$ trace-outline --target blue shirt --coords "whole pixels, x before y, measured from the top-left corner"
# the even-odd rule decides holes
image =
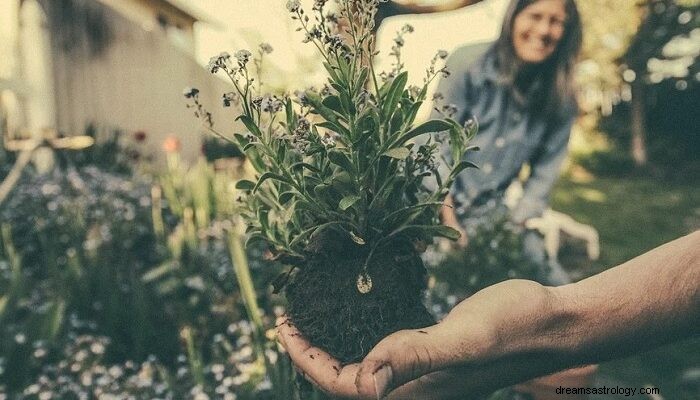
[[[456,121],[463,123],[474,115],[479,124],[479,131],[470,144],[480,146],[480,151],[466,153],[465,158],[479,166],[480,170],[469,170],[460,174],[454,184],[452,193],[459,219],[469,218],[473,211],[489,203],[500,203],[507,188],[517,177],[524,164],[528,163],[531,168],[531,176],[525,183],[523,197],[511,213],[511,220],[520,223],[530,218],[540,216],[547,206],[550,192],[559,175],[561,165],[566,156],[569,137],[576,114],[576,107],[567,107],[561,115],[551,116],[534,113],[516,102],[509,88],[499,83],[499,75],[495,63],[495,55],[489,43],[460,47],[447,59],[447,67],[451,76],[441,79],[437,91],[444,96],[444,104],[454,104],[457,108]],[[449,160],[449,151],[447,143],[441,153]],[[437,112],[433,110],[432,118],[441,118]]]

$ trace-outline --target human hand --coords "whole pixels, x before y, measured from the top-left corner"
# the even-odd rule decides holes
[[[452,247],[461,248],[463,249],[467,247],[469,242],[467,232],[462,227],[457,218],[454,208],[454,202],[450,194],[444,199],[444,206],[440,210],[440,218],[443,224],[456,230],[460,233],[460,238],[455,242],[451,242],[453,243]]]
[[[478,398],[498,389],[539,375],[537,366],[516,361],[512,370],[504,370],[503,356],[526,346],[520,338],[538,334],[526,327],[524,321],[531,321],[540,313],[544,313],[550,302],[548,289],[532,281],[512,280],[485,289],[459,304],[438,324],[421,329],[399,331],[385,338],[359,363],[344,365],[324,351],[310,344],[298,331],[290,321],[283,318],[278,321],[278,336],[296,366],[306,378],[326,393],[337,397],[355,399],[407,399],[420,398],[425,399]],[[516,334],[503,336],[505,328]]]

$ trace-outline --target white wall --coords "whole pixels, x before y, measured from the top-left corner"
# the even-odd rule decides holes
[[[145,146],[147,151],[161,156],[160,147],[165,138],[171,135],[179,137],[183,145],[183,155],[190,160],[199,153],[203,135],[200,123],[186,107],[182,91],[187,86],[199,87],[203,103],[215,114],[215,121],[224,132],[232,133],[232,112],[225,113],[220,100],[223,93],[231,90],[225,82],[214,77],[185,52],[176,48],[160,30],[146,31],[142,26],[124,18],[108,8],[106,12],[115,37],[104,54],[90,58],[88,49],[77,49],[69,54],[58,50],[54,59],[56,77],[58,121],[58,130],[70,135],[83,133],[87,124],[93,122],[102,128],[121,128],[128,134],[138,131],[144,131],[148,134]]]

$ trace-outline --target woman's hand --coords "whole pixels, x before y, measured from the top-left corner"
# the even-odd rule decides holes
[[[435,325],[421,329],[399,331],[385,338],[359,363],[344,365],[324,351],[313,346],[303,338],[291,322],[283,318],[278,321],[278,337],[297,367],[308,380],[330,395],[355,399],[376,399],[380,398],[399,399],[419,398],[442,399],[473,397],[478,398],[498,388],[519,382],[524,379],[514,380],[511,376],[525,376],[505,371],[497,360],[507,351],[515,349],[524,342],[513,337],[501,337],[505,328],[526,335],[537,334],[524,327],[523,318],[528,321],[538,318],[551,305],[548,289],[534,282],[513,280],[487,288],[456,306],[445,319]],[[538,368],[528,363],[525,375],[534,370],[527,378],[536,376]]]
[[[448,194],[444,200],[444,204],[440,211],[440,218],[443,224],[452,228],[458,231],[461,235],[455,244],[460,248],[466,248],[468,245],[468,239],[467,232],[463,229],[458,220],[454,208],[454,202],[451,195]]]

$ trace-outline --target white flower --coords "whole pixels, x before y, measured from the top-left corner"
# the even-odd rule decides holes
[[[243,49],[242,50],[238,50],[234,55],[234,56],[237,60],[238,63],[241,68],[245,66],[248,62],[250,59],[251,55],[250,51]]]
[[[210,58],[209,62],[207,66],[208,70],[212,73],[216,73],[219,69],[223,69],[225,71],[230,71],[230,61],[231,57],[229,53],[223,52],[218,55]]]
[[[186,98],[190,98],[194,97],[198,95],[199,91],[197,88],[188,87],[183,90],[183,94]]]
[[[269,53],[273,52],[273,50],[272,46],[268,43],[261,43],[259,46],[260,50],[265,54],[269,54]]]
[[[290,12],[296,12],[300,9],[301,5],[299,0],[289,0],[286,5],[287,10]]]

